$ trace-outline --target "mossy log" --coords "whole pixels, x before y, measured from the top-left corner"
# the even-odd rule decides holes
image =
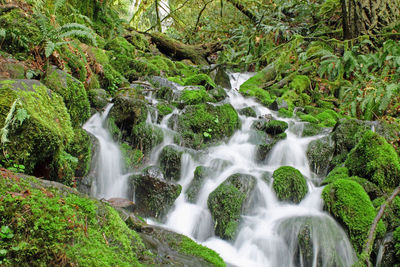
[[[215,43],[196,45],[187,45],[183,43],[176,40],[170,38],[162,34],[158,33],[150,33],[151,40],[157,47],[162,53],[173,58],[176,60],[190,59],[194,63],[200,65],[209,63],[208,58],[209,56],[218,51],[222,50],[222,45],[219,43]]]

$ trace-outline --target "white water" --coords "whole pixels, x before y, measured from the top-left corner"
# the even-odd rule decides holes
[[[333,266],[350,266],[355,262],[356,256],[345,233],[331,217],[322,211],[323,203],[321,197],[322,188],[313,186],[312,180],[319,179],[310,169],[306,156],[306,150],[309,142],[323,136],[301,138],[302,124],[292,119],[278,118],[276,114],[258,103],[253,99],[243,97],[237,90],[242,83],[249,78],[250,74],[231,74],[232,90],[228,91],[228,101],[237,109],[251,106],[259,116],[271,115],[289,123],[287,138],[276,144],[262,164],[255,162],[256,146],[250,141],[255,132],[250,128],[256,118],[241,116],[242,126],[226,143],[211,147],[207,151],[197,152],[190,150],[184,153],[181,162],[181,176],[179,182],[182,186],[182,192],[166,217],[162,226],[186,235],[217,251],[230,266]],[[207,206],[208,195],[230,176],[236,173],[249,174],[257,178],[256,187],[252,194],[252,199],[243,216],[235,240],[225,241],[215,236],[212,218]],[[267,183],[262,177],[266,175],[271,177],[274,170],[285,165],[292,166],[300,170],[307,179],[309,192],[303,201],[297,205],[279,202],[272,189],[271,182]],[[110,175],[118,178],[118,183],[111,182],[106,169],[116,170],[122,166],[111,166],[110,160],[120,157],[114,143],[109,149],[99,167],[103,169],[104,177],[98,179],[95,190],[96,194],[109,196],[119,193],[126,194],[122,185],[124,175]],[[213,167],[214,173],[206,178],[195,204],[188,202],[185,193],[194,176],[194,169],[199,165]],[[163,143],[153,149],[149,163],[152,165],[157,163],[160,152],[164,146],[173,143],[173,131],[167,127],[171,113],[158,124],[156,118],[149,117],[147,122],[154,124],[162,129],[165,137]],[[85,129],[94,134],[102,143],[112,143],[111,137],[103,127],[94,126],[103,123],[110,106],[101,117],[94,117],[85,125]],[[297,246],[299,233],[308,233],[313,254],[305,257]],[[179,114],[179,110],[174,110],[174,114]]]
[[[92,183],[91,194],[92,195],[99,199],[108,199],[117,197],[124,198],[128,198],[128,176],[131,174],[123,174],[124,167],[120,149],[118,144],[113,139],[106,125],[106,119],[113,104],[109,104],[105,109],[105,110],[102,114],[98,113],[95,114],[84,124],[83,129],[95,136],[99,142],[99,152],[96,159],[97,163],[94,170],[92,170],[96,175],[96,180]]]

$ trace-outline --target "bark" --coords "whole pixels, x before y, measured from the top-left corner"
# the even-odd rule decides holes
[[[258,20],[255,14],[254,14],[243,5],[240,1],[236,0],[228,0],[226,1],[230,3],[246,16],[255,24],[259,23],[258,22]]]
[[[199,45],[187,45],[176,40],[174,40],[162,34],[156,33],[150,34],[151,40],[163,54],[165,54],[177,60],[189,59],[194,63],[199,65],[204,64],[208,64],[207,58],[212,54],[218,51],[222,50],[222,45],[218,43],[205,44]]]
[[[342,16],[344,39],[350,39],[355,38],[361,35],[377,34],[384,27],[393,25],[400,17],[400,0],[341,0]]]

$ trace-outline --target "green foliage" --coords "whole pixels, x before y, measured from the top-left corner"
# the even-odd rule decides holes
[[[200,103],[209,102],[213,100],[204,88],[200,88],[198,89],[187,89],[183,90],[181,96],[180,95],[180,100],[187,105],[202,104]]]
[[[399,184],[400,165],[398,155],[392,146],[381,136],[371,131],[366,131],[357,145],[350,152],[346,160],[345,165],[349,170],[351,175],[356,175],[365,178],[379,186],[382,189],[393,188]]]
[[[208,262],[212,264],[213,266],[222,267],[226,266],[226,265],[219,255],[214,251],[204,246],[198,244],[194,242],[194,241],[187,237],[182,237],[182,240],[179,247],[180,247],[180,252],[184,253],[184,254],[197,256],[204,259]]]
[[[3,175],[0,179],[0,192],[3,197],[0,206],[1,214],[0,223],[1,227],[0,236],[0,262],[7,265],[23,265],[34,262],[39,265],[54,264],[59,264],[61,258],[64,263],[86,266],[103,264],[125,266],[140,266],[138,258],[144,252],[144,246],[138,234],[132,230],[128,229],[115,210],[108,206],[97,201],[69,192],[70,189],[60,187],[61,191],[51,188],[44,188],[35,180],[31,178],[18,178],[11,175],[8,177]]]
[[[330,213],[344,226],[348,233],[352,244],[357,252],[360,254],[368,237],[368,232],[373,221],[376,215],[376,212],[368,196],[362,187],[357,182],[345,179],[339,179],[334,182],[326,186],[323,190],[322,197],[325,203],[326,210]],[[386,231],[385,227],[382,221],[379,221],[377,229],[377,236],[382,237]]]
[[[216,85],[215,83],[208,75],[204,74],[198,74],[191,76],[184,79],[184,84],[185,86],[192,85],[201,85],[205,87],[207,91],[208,90],[209,90],[216,87]]]
[[[308,191],[308,189],[306,181],[302,174],[296,169],[292,167],[288,166],[283,166],[274,171],[273,176],[274,181],[273,182],[273,188],[279,200],[291,202],[298,203],[304,198]]]

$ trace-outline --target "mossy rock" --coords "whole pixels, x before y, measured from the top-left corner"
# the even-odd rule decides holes
[[[324,129],[320,126],[316,124],[310,123],[304,123],[302,134],[302,137],[306,137],[313,136],[320,134],[323,130]]]
[[[344,227],[348,234],[355,250],[360,254],[368,237],[368,232],[376,215],[376,212],[369,197],[362,187],[357,182],[345,179],[339,179],[323,188],[322,197],[325,203],[325,209]],[[379,221],[377,229],[377,237],[382,237],[386,231],[385,227],[382,221]]]
[[[290,84],[290,87],[295,90],[296,93],[298,94],[302,93],[310,88],[311,84],[311,81],[309,77],[304,75],[298,75],[296,76],[295,76]]]
[[[154,147],[162,143],[163,139],[163,134],[162,130],[158,127],[151,124],[144,122],[142,122],[134,126],[132,130],[131,135],[128,141],[131,145],[137,149],[141,150],[143,154],[148,155]]]
[[[221,67],[219,67],[216,72],[214,80],[216,84],[222,87],[222,88],[231,89],[230,77],[229,76],[225,69]]]
[[[13,61],[9,62],[11,61],[2,62],[2,64],[0,67],[0,79],[25,79],[25,69],[24,65],[18,62],[13,60]]]
[[[299,203],[305,196],[308,192],[308,189],[306,180],[300,172],[296,169],[292,167],[288,166],[283,166],[274,171],[273,176],[274,181],[273,182],[273,188],[279,200],[284,201],[295,203]]]
[[[196,105],[191,105],[186,107],[183,114],[178,119],[176,130],[181,134],[184,139],[182,144],[191,147],[200,147],[202,144],[207,143],[214,142],[233,135],[234,131],[240,127],[240,122],[239,117],[235,109],[229,104],[217,105],[217,106],[209,104],[200,104]]]
[[[275,66],[271,64],[246,81],[241,85],[239,90],[243,95],[248,96],[252,96],[256,98],[263,104],[266,106],[268,106],[272,104],[275,98],[269,94],[269,92],[264,89],[265,84],[271,80],[275,79],[276,75],[276,71]]]
[[[309,163],[311,170],[315,173],[320,176],[325,176],[327,173],[331,158],[333,157],[334,151],[334,147],[331,142],[329,137],[324,137],[319,139],[311,141],[308,146],[306,153]]]
[[[105,107],[109,102],[108,100],[106,91],[103,89],[92,89],[88,91],[88,97],[91,107],[97,110],[98,111],[100,111],[105,108]]]
[[[172,206],[177,197],[180,195],[182,188],[180,185],[161,179],[159,172],[149,171],[145,169],[142,174],[134,175],[130,177],[130,184],[134,191],[136,203],[136,212],[142,216],[147,217],[152,217],[160,219],[161,217],[165,215]]]
[[[113,119],[117,127],[122,131],[123,139],[127,141],[132,134],[133,127],[141,123],[145,122],[148,114],[148,108],[146,103],[142,100],[136,97],[120,95],[113,99],[114,104],[109,113],[109,118]]]
[[[253,176],[242,174],[234,174],[229,177],[210,194],[207,202],[215,225],[215,234],[224,239],[230,240],[235,237],[240,221],[240,217],[246,208],[246,203],[250,202],[251,194],[255,186],[256,180]]]
[[[338,166],[331,170],[321,184],[322,185],[326,185],[335,181],[339,179],[347,179],[349,176],[349,172],[348,168],[340,166]]]
[[[211,102],[213,99],[207,92],[204,88],[195,88],[191,89],[184,89],[181,93],[179,100],[180,101],[184,103],[184,105],[192,105],[199,104],[207,102]]]
[[[126,34],[125,39],[135,47],[136,49],[144,52],[148,50],[149,48],[149,41],[145,36],[145,35],[132,31],[127,35]]]
[[[195,74],[195,75],[188,77],[184,79],[184,86],[197,85],[205,86],[206,90],[210,90],[216,87],[216,86],[215,82],[211,79],[211,77],[206,74]]]
[[[167,180],[173,180],[177,181],[180,179],[181,169],[181,160],[183,153],[183,151],[176,146],[172,145],[168,145],[163,148],[159,156],[160,166]]]
[[[253,117],[256,118],[257,116],[257,115],[254,109],[250,107],[246,107],[244,108],[243,108],[239,110],[238,111],[239,114],[242,115],[249,117]]]
[[[101,88],[104,88],[110,95],[114,96],[118,88],[126,86],[130,86],[128,81],[121,73],[114,69],[114,67],[110,64],[106,64],[108,65],[103,66],[103,72],[100,81]]]
[[[164,118],[163,117],[172,113],[174,108],[172,105],[165,103],[158,103],[156,107],[158,111],[158,122],[162,122],[160,121]]]
[[[72,156],[76,158],[77,162],[76,167],[74,170],[74,175],[72,176],[79,177],[83,177],[87,175],[89,171],[90,167],[92,153],[91,148],[92,147],[90,138],[86,131],[81,128],[76,128],[78,129],[74,129],[74,138],[69,146],[68,146],[66,151]]]
[[[75,127],[81,126],[90,116],[90,105],[86,91],[82,83],[81,82],[65,72],[57,69],[52,69],[47,72],[45,79],[44,77],[44,82],[47,87],[61,95],[63,97],[65,105],[67,108],[71,118],[72,125]]]
[[[228,97],[227,93],[226,92],[222,87],[218,86],[217,87],[208,91],[209,95],[215,99],[215,102],[219,102],[222,101]]]
[[[400,165],[398,155],[392,146],[381,136],[371,131],[367,131],[355,148],[350,151],[344,165],[349,169],[351,175],[354,175],[362,177],[374,183],[383,189],[392,188],[396,187],[400,182]]]
[[[293,110],[285,108],[282,108],[278,110],[278,114],[280,117],[287,118],[291,118],[295,115],[293,115]]]
[[[268,134],[273,136],[278,135],[283,133],[288,129],[288,125],[286,122],[278,120],[272,120],[260,119],[253,122],[252,128],[261,131],[263,131]]]
[[[205,178],[212,174],[214,169],[211,167],[201,166],[197,166],[194,172],[194,177],[193,179],[189,185],[186,191],[186,195],[189,202],[194,203],[196,202],[198,195],[199,191],[203,185],[204,183]]]
[[[271,104],[268,108],[275,111],[278,111],[282,109],[288,109],[289,107],[287,102],[283,99],[278,98],[272,103]]]
[[[272,136],[268,136],[264,139],[262,143],[257,145],[256,156],[256,160],[259,162],[263,162],[266,158],[269,153],[276,144],[281,140],[285,139],[287,136],[286,132],[278,135]]]
[[[387,229],[387,232],[391,232],[395,230],[396,228],[400,226],[400,197],[396,196],[391,203],[391,204],[386,207],[383,217],[383,221]],[[384,195],[373,200],[373,207],[374,205],[376,211],[378,212],[382,204],[386,203],[386,197],[385,199]]]
[[[24,165],[27,173],[54,179],[63,180],[63,177],[50,177],[52,165],[73,139],[74,135],[69,115],[61,96],[51,91],[45,86],[39,82],[34,80],[2,80],[0,84],[0,128],[6,129],[9,132],[2,132],[3,137],[7,137],[8,141],[2,144],[3,149],[10,156],[6,161]],[[11,115],[15,121],[5,127],[7,115]],[[5,161],[4,153],[0,157],[0,158]],[[15,102],[14,111],[12,108]]]
[[[132,169],[137,168],[142,165],[141,164],[144,158],[144,154],[143,153],[140,149],[136,149],[132,147],[128,144],[127,143],[123,143],[120,145],[120,149],[124,160],[124,166],[128,169]]]

